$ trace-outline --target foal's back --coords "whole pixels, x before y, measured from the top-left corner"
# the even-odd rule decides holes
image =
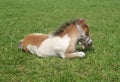
[[[20,41],[19,46],[22,50],[27,51],[28,51],[27,46],[28,45],[33,45],[37,47],[39,47],[42,43],[42,42],[48,38],[48,35],[44,34],[42,34],[38,33],[40,34],[36,33],[35,34],[31,34],[27,36],[22,40]]]

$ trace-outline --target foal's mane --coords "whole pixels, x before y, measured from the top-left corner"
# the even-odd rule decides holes
[[[54,31],[52,35],[54,36],[58,35],[63,32],[66,28],[72,24],[74,24],[74,26],[77,20],[73,20],[75,21],[66,22],[63,24],[57,29],[56,29],[55,33]]]

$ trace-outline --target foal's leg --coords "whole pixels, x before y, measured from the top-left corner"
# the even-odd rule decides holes
[[[29,52],[36,55],[40,57],[42,57],[42,56],[37,47],[32,45],[28,45],[27,48]]]
[[[71,53],[67,54],[66,52],[65,57],[65,58],[69,58],[80,57],[80,58],[85,57],[85,53],[83,52],[73,52],[75,53]]]

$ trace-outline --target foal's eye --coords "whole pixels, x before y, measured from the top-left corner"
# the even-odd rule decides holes
[[[88,26],[86,25],[84,26],[88,28]]]

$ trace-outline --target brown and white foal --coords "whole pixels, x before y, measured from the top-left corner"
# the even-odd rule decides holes
[[[80,57],[84,57],[85,55],[85,53],[80,51],[79,52],[75,52],[75,47],[77,43],[81,45],[84,48],[88,47],[92,45],[92,41],[89,36],[89,30],[87,25],[86,24],[84,19],[80,19],[70,22],[66,23],[59,28],[53,33],[49,35],[46,34],[36,33],[25,36],[25,38],[24,39],[20,41],[19,46],[19,48],[27,52],[29,52],[33,54],[35,54],[40,57],[41,57],[58,56],[62,58],[67,58]]]

